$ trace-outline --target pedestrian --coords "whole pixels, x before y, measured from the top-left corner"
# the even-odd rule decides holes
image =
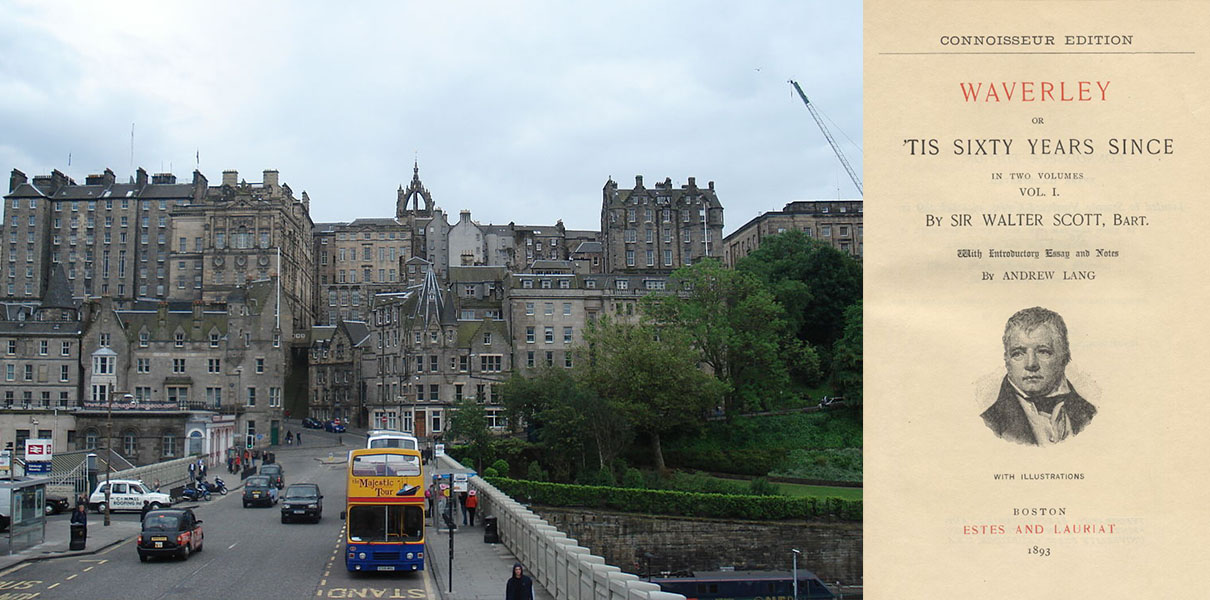
[[[476,490],[471,490],[466,501],[466,509],[469,515],[469,525],[473,527],[475,523],[475,517],[479,499]]]
[[[300,445],[301,446],[302,445],[301,436],[301,431],[300,433],[296,435],[296,440],[299,446]]]
[[[433,482],[426,490],[425,495],[428,505],[429,516],[435,518],[435,484]]]
[[[141,507],[140,521],[144,522],[147,515],[151,508],[150,502],[144,499],[142,509]]]
[[[464,491],[459,493],[458,498],[458,503],[460,508],[460,512],[462,517],[463,525],[468,525],[468,513],[467,504],[468,492]]]
[[[524,574],[522,564],[518,562],[513,565],[512,574],[506,586],[506,596],[505,600],[533,600],[532,579],[528,576]]]
[[[241,456],[236,456],[234,459],[234,467],[236,472],[238,472],[242,470],[241,460]]]
[[[188,477],[191,483],[196,479],[197,464],[193,462],[190,462],[188,468]]]
[[[229,473],[234,473],[234,462],[233,458],[229,454],[226,461],[227,463],[227,468]]]
[[[70,521],[70,525],[80,525],[87,526],[87,513],[86,511],[87,505],[83,503],[77,505],[75,510],[72,514]]]
[[[343,434],[338,434],[338,443],[339,445],[343,445]]]
[[[205,479],[207,472],[207,464],[204,458],[199,458],[198,463],[198,471],[200,479]]]

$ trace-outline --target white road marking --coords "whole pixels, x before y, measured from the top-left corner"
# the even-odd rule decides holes
[[[228,550],[230,550],[237,546],[239,542],[236,542],[227,547]]]
[[[46,589],[53,589],[58,586],[62,584],[60,583],[55,583],[51,585]]]

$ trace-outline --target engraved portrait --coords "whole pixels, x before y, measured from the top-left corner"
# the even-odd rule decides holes
[[[1002,340],[1005,371],[995,401],[980,414],[986,426],[1002,439],[1026,445],[1047,446],[1062,442],[1082,432],[1089,424],[1096,413],[1096,407],[1083,397],[1068,378],[1067,369],[1071,359],[1067,327],[1062,317],[1055,312],[1039,306],[1018,311],[1009,318],[1005,326]]]

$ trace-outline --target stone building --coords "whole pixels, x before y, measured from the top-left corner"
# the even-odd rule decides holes
[[[313,328],[309,362],[310,394],[307,416],[322,421],[338,418],[364,427],[366,422],[361,417],[364,412],[362,387],[365,383],[360,370],[364,357],[365,347],[370,338],[369,328],[364,321],[341,321],[333,326],[317,326]]]
[[[177,207],[198,202],[206,192],[206,178],[195,171],[192,183],[178,184],[171,174],[149,175],[140,167],[131,183],[118,183],[112,170],[87,177],[82,185],[56,170],[51,175],[29,178],[15,168],[10,175],[9,194],[5,196],[5,231],[4,258],[0,263],[6,264],[5,295],[11,298],[38,298],[43,293],[54,265],[63,264],[73,297],[107,294],[124,301],[140,297],[166,298],[169,290],[170,214]]]
[[[326,223],[316,225],[313,243],[318,264],[317,324],[334,325],[341,320],[362,320],[368,313],[373,295],[399,289],[405,279],[400,271],[400,263],[411,257],[413,231],[409,225],[389,218],[354,219],[351,223]]]
[[[91,303],[92,315],[82,339],[84,396],[83,407],[96,412],[116,406],[128,411],[157,411],[165,413],[197,413],[181,418],[182,427],[191,417],[212,421],[212,415],[230,415],[232,439],[207,443],[218,453],[229,447],[263,448],[277,442],[282,432],[284,385],[292,365],[289,346],[276,334],[276,281],[262,281],[234,289],[224,303],[171,302],[140,303],[127,309],[116,308],[108,297]],[[164,442],[156,432],[135,428],[139,454]],[[285,311],[284,320],[293,317]]]
[[[759,248],[764,238],[791,230],[801,231],[808,237],[822,241],[861,261],[863,250],[863,200],[853,200],[832,200],[798,201],[787,203],[782,211],[770,211],[757,216],[724,239],[726,265],[732,267],[739,260]]]
[[[413,232],[411,256],[422,258],[430,262],[435,270],[439,279],[445,280],[450,266],[449,243],[448,238],[450,229],[445,212],[435,204],[430,193],[421,182],[418,173],[418,164],[414,164],[413,177],[407,188],[400,187],[397,192],[396,209],[396,220],[401,224],[405,225]]]
[[[670,178],[650,189],[643,186],[643,176],[637,176],[633,189],[619,189],[618,184],[611,179],[604,185],[601,218],[601,240],[604,252],[604,272],[620,274],[669,274],[675,269],[707,256],[722,257],[723,208],[718,199],[711,181],[705,189],[698,187],[692,176],[687,184],[676,189]]]
[[[252,184],[239,180],[237,171],[224,171],[221,185],[208,188],[204,198],[192,204],[181,204],[171,212],[173,286],[168,298],[172,300],[201,300],[207,303],[225,302],[234,291],[254,281],[280,281],[280,301],[293,316],[279,328],[286,342],[305,346],[307,331],[314,322],[315,264],[312,241],[313,224],[309,212],[309,196],[304,192],[301,198],[295,198],[289,186],[280,184],[277,170],[265,170],[262,183]]]

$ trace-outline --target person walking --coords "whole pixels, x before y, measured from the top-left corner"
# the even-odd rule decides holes
[[[140,519],[141,522],[144,522],[147,515],[151,510],[151,506],[149,501],[144,500],[141,510]]]
[[[469,516],[469,525],[473,527],[475,523],[475,519],[476,511],[478,506],[479,498],[476,490],[470,490],[465,506]]]
[[[459,493],[458,500],[463,523],[464,526],[468,525],[468,513],[467,504],[468,492],[464,491]]]
[[[522,564],[516,561],[512,570],[512,575],[508,580],[506,587],[506,595],[505,600],[533,600],[532,580],[529,576],[524,574]]]
[[[188,468],[188,477],[190,482],[192,482],[196,479],[197,471],[197,464],[193,462],[190,462]]]

